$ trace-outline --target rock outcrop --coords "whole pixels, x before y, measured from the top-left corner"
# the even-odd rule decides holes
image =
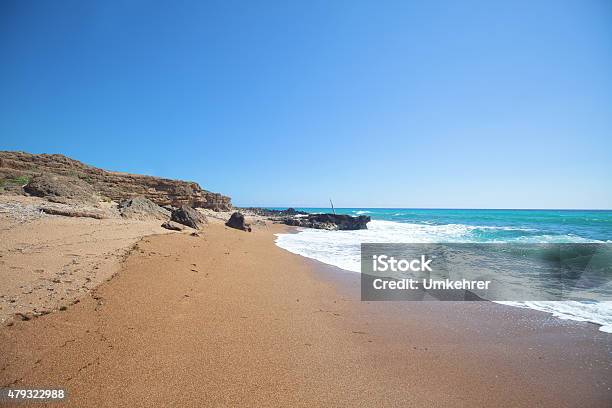
[[[28,184],[23,187],[24,191],[31,195],[41,197],[53,202],[68,204],[73,202],[78,203],[97,204],[100,198],[95,192],[91,185],[80,179],[76,178],[52,174],[40,174],[32,177]]]
[[[280,220],[286,225],[329,230],[354,230],[367,229],[367,223],[371,221],[370,217],[362,215],[355,217],[348,215],[326,214],[308,214],[310,215],[299,217],[285,217]]]
[[[166,209],[161,207],[144,197],[136,197],[121,201],[119,204],[119,211],[122,217],[124,218],[140,220],[169,220],[171,213]]]
[[[247,207],[241,209],[251,214],[270,217],[293,216],[298,215],[308,215],[309,213],[302,211],[296,210],[293,208],[289,208],[285,210],[277,210],[264,208],[254,207]]]
[[[101,212],[97,212],[84,210],[80,210],[75,208],[68,208],[46,207],[41,207],[40,210],[47,214],[54,215],[58,215],[67,217],[90,218],[99,219],[103,219],[108,218],[107,215]]]
[[[239,212],[234,212],[231,216],[229,220],[225,223],[226,226],[237,229],[245,231],[251,232],[251,228],[249,224],[245,222],[245,218],[244,215]]]
[[[31,154],[22,152],[0,151],[0,185],[10,185],[12,190],[15,186],[20,187],[13,180],[33,179],[40,176],[55,176],[66,177],[75,185],[86,189],[85,185],[89,186],[93,191],[101,196],[117,201],[139,196],[143,196],[160,206],[167,205],[196,207],[212,209],[218,211],[228,211],[232,209],[230,198],[217,193],[210,192],[202,189],[197,183],[149,176],[107,171],[93,167],[59,154]],[[38,194],[46,194],[50,197],[63,197],[51,191],[47,192],[43,185],[30,189]],[[25,186],[27,192],[29,187]]]
[[[180,224],[188,226],[195,229],[200,229],[207,221],[205,216],[194,209],[185,205],[183,205],[178,208],[172,212],[171,216],[171,220]]]

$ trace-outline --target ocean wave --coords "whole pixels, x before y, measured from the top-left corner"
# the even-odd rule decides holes
[[[294,253],[354,272],[360,272],[360,244],[364,242],[373,243],[451,243],[489,242],[546,243],[573,243],[594,242],[581,237],[566,235],[562,236],[546,235],[540,235],[508,237],[496,237],[494,233],[483,238],[479,233],[483,231],[487,232],[494,231],[533,233],[534,229],[502,226],[473,226],[461,224],[450,224],[436,225],[403,223],[380,220],[374,220],[368,223],[368,230],[342,231],[332,231],[303,228],[296,234],[277,234],[276,244],[280,247]]]
[[[344,231],[330,231],[304,228],[294,234],[276,234],[276,245],[288,251],[306,257],[349,271],[359,273],[361,268],[360,261],[360,244],[364,242],[373,243],[438,243],[503,242],[531,243],[576,243],[599,242],[571,234],[562,235],[544,234],[534,229],[504,226],[474,226],[462,224],[443,224],[439,225],[406,223],[380,220],[374,220],[368,223],[368,230]],[[551,313],[559,318],[593,322],[601,325],[601,331],[612,332],[612,302],[565,302],[500,302],[511,306],[531,308]]]

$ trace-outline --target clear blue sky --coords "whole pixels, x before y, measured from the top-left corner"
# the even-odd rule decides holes
[[[495,1],[214,1],[0,1],[0,149],[64,154],[103,168],[198,181],[204,188],[230,195],[236,205],[287,206],[323,206],[331,196],[337,206],[524,208],[612,208],[612,2],[607,0]]]

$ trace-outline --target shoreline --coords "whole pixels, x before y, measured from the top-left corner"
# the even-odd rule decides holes
[[[360,294],[360,273],[346,270],[334,265],[327,264],[321,261],[301,255],[293,253],[280,247],[278,248],[304,259],[312,268],[315,274],[322,279],[333,281],[341,292],[348,288],[347,294],[359,298]],[[483,302],[491,304],[502,309],[509,308],[514,310],[519,309],[525,314],[530,314],[535,319],[539,319],[546,320],[546,325],[554,324],[554,322],[558,322],[560,326],[567,326],[571,329],[576,328],[587,330],[595,329],[600,334],[606,334],[612,337],[612,333],[606,331],[600,330],[602,324],[584,320],[577,320],[555,316],[553,312],[535,309],[525,306],[518,306],[505,302],[495,301],[479,298],[478,302]],[[434,301],[382,301],[379,303],[388,303],[392,304],[429,302],[430,303],[444,303],[458,305],[472,302],[458,301],[445,301],[438,300]],[[285,233],[295,233],[297,232],[289,231]],[[552,319],[552,323],[548,321]]]
[[[358,275],[291,253],[275,245],[273,234],[290,228],[278,225],[255,228],[252,234],[230,229],[213,222],[196,238],[185,234],[159,235],[143,238],[122,265],[120,272],[65,311],[0,328],[1,359],[0,384],[22,386],[39,384],[64,385],[70,392],[69,402],[79,405],[122,406],[137,404],[228,405],[263,405],[267,404],[325,406],[414,404],[420,406],[454,405],[459,406],[607,406],[612,399],[609,376],[611,342],[608,335],[597,330],[593,324],[564,321],[545,313],[486,302],[360,302]],[[98,395],[101,386],[111,394]],[[158,385],[152,394],[150,384]]]
[[[358,298],[360,295],[360,277],[359,273],[345,270],[336,266],[327,264],[317,260],[300,255],[294,254],[307,260],[311,265],[315,274],[322,279],[333,281],[338,286],[338,290],[343,293],[346,288],[346,293]],[[477,302],[482,302],[488,304],[494,305],[502,310],[508,308],[514,310],[519,309],[525,314],[530,314],[533,319],[547,320],[546,325],[554,324],[555,320],[559,322],[559,326],[567,326],[587,330],[595,329],[598,333],[605,334],[611,334],[607,332],[599,330],[601,324],[596,323],[589,321],[582,321],[567,319],[562,319],[554,315],[550,312],[524,307],[520,307],[503,303],[480,298]],[[378,303],[399,304],[406,303],[410,304],[417,303],[439,303],[453,305],[469,304],[472,301],[443,301],[439,300],[431,301],[405,301],[366,301],[369,303]]]
[[[598,244],[609,257],[610,249],[609,230],[602,228],[611,221],[610,214],[589,219],[590,225],[581,230],[576,219],[558,230],[560,215],[548,214],[549,220],[540,220],[534,215],[518,219],[515,215],[493,220],[487,218],[492,214],[461,215],[459,219],[453,214],[446,214],[440,219],[430,210],[422,210],[427,214],[418,214],[407,211],[394,210],[383,213],[352,210],[350,214],[368,213],[372,218],[367,231],[330,232],[310,229],[303,230],[300,236],[286,235],[278,237],[278,245],[284,249],[358,274],[361,268],[359,249],[360,243],[426,243],[437,242],[461,245],[463,243],[513,245],[534,245],[535,249],[548,245],[564,247]],[[577,286],[576,296],[558,297],[555,289],[561,286],[560,282],[549,280],[545,273],[532,274],[530,270],[516,267],[513,262],[505,262],[506,271],[494,277],[496,289],[503,288],[501,296],[483,294],[484,298],[497,300],[503,304],[549,313],[558,318],[576,321],[588,321],[598,325],[603,332],[612,333],[612,302],[604,300],[610,298],[610,292],[594,278],[592,287]],[[526,292],[535,291],[534,301],[514,301],[513,284],[518,288],[524,284]],[[517,297],[521,299],[532,299],[528,294]],[[423,216],[433,221],[422,221]],[[574,226],[579,233],[572,233]],[[348,209],[338,209],[347,213]],[[578,281],[569,283],[578,285]]]

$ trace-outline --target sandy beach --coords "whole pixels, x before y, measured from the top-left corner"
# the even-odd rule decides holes
[[[610,375],[612,342],[609,335],[598,331],[596,325],[559,320],[540,312],[507,307],[488,302],[360,302],[358,277],[287,252],[274,245],[274,233],[289,231],[291,227],[269,224],[258,224],[251,233],[231,229],[213,219],[197,238],[186,232],[145,236],[124,257],[115,276],[82,296],[80,301],[63,310],[0,327],[0,385],[15,387],[64,387],[70,393],[65,406],[389,406],[544,407],[609,406],[612,398]]]
[[[0,274],[2,281],[0,296],[0,325],[12,320],[17,314],[23,318],[29,318],[46,314],[54,310],[66,307],[96,287],[119,271],[120,263],[132,245],[146,235],[168,233],[157,220],[139,221],[118,218],[96,219],[85,217],[48,216],[40,212],[39,207],[48,205],[45,200],[32,197],[0,196]]]
[[[0,407],[120,408],[289,407],[612,408],[612,114],[612,1],[359,1],[355,2],[151,1],[9,1],[0,1],[0,135]]]

